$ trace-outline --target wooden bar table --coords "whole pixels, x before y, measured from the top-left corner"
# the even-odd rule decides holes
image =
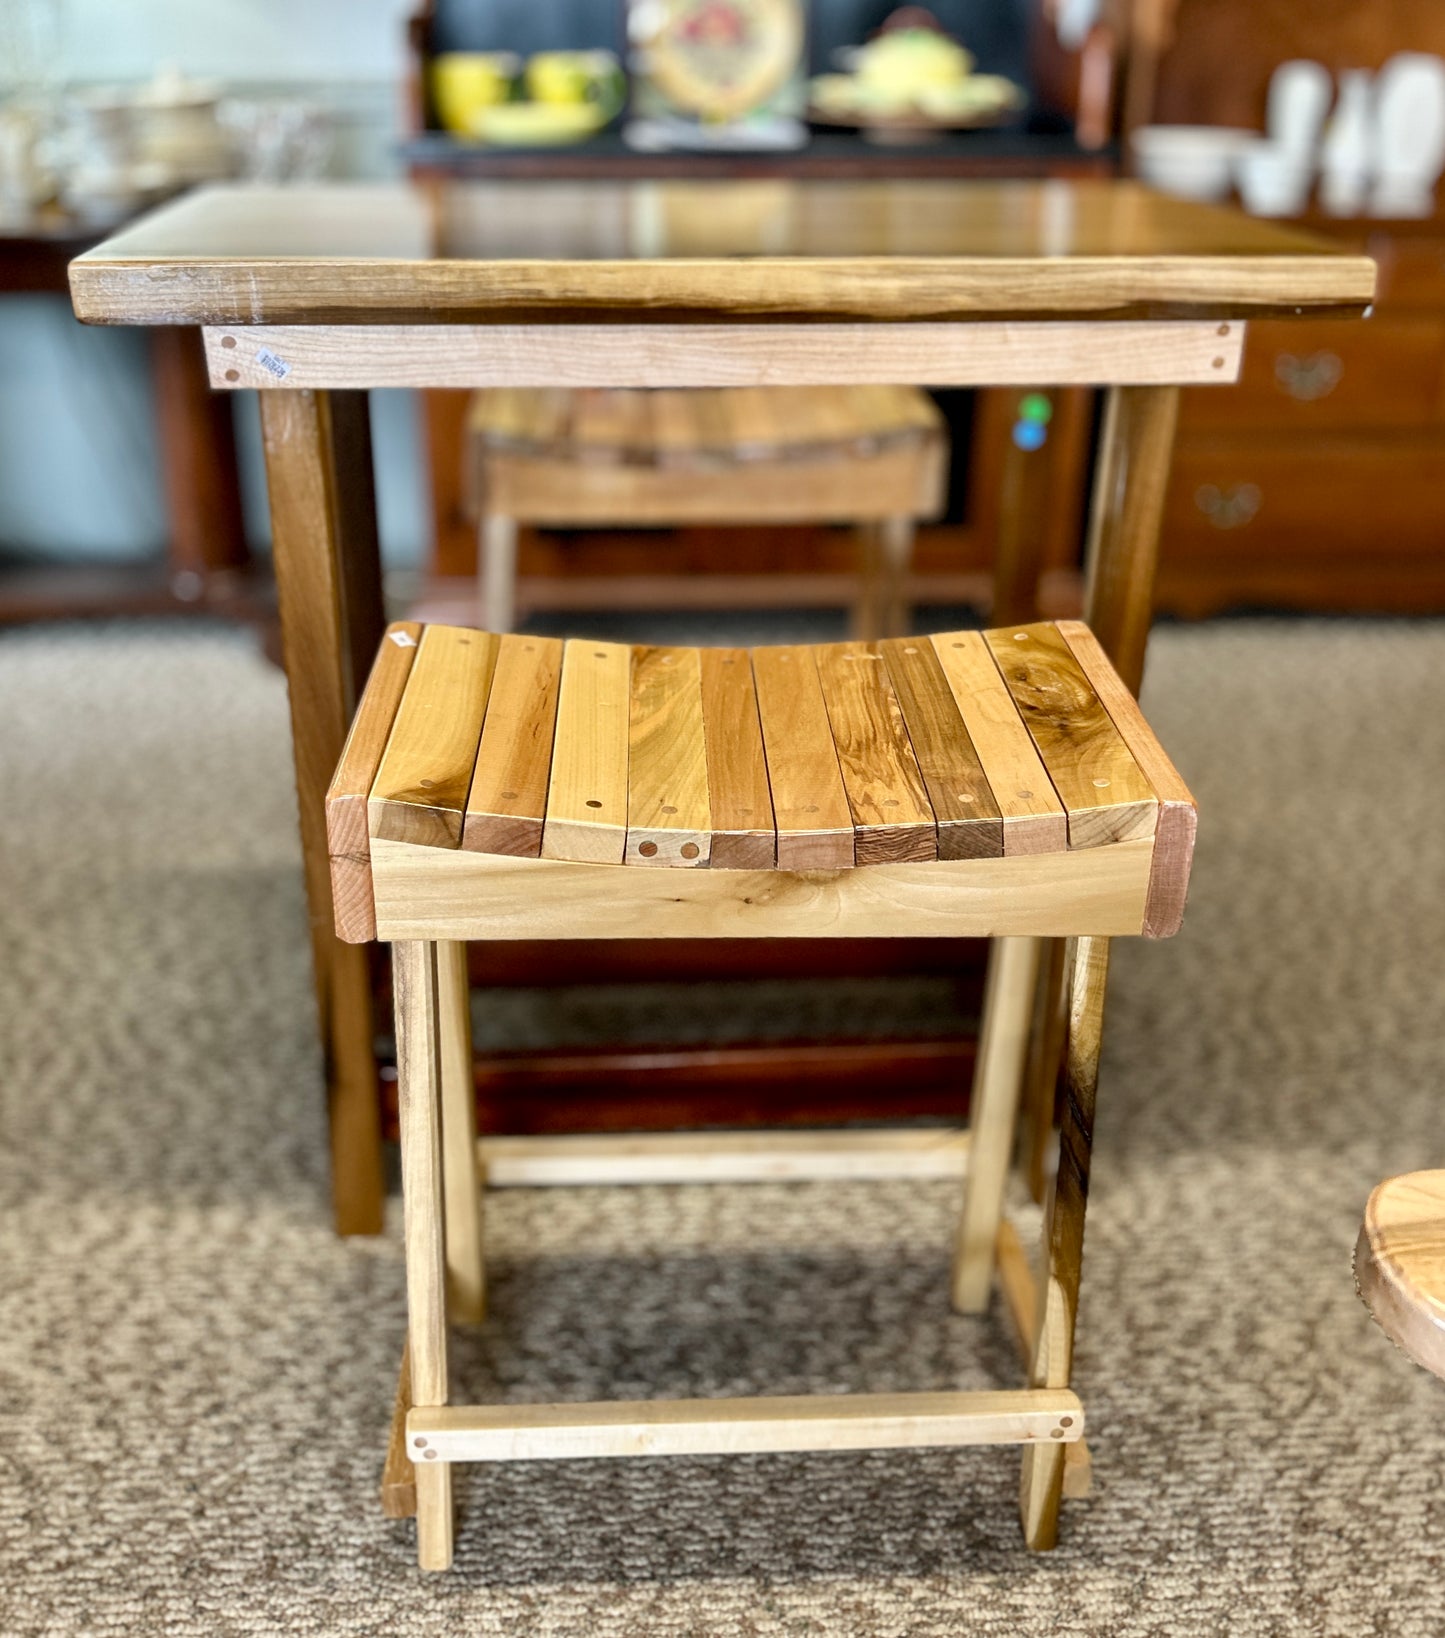
[[[1086,617],[1126,681],[1137,689],[1149,622],[1161,509],[1181,385],[1234,381],[1252,316],[1359,315],[1373,298],[1375,267],[1367,258],[1288,229],[1113,182],[755,182],[473,183],[208,188],[145,217],[71,263],[75,313],[89,323],[200,327],[216,389],[259,388],[319,1007],[327,1061],[337,1226],[354,1233],[381,1227],[383,1176],[366,950],[335,939],[322,802],[383,625],[366,392],[377,387],[590,386],[672,387],[910,383],[926,386],[1099,385],[1109,390],[1089,537]]]

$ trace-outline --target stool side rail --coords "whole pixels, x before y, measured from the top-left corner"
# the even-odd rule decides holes
[[[1083,1436],[1084,1417],[1081,1402],[1070,1390],[1022,1389],[1005,1391],[835,1395],[446,1407],[412,1410],[407,1419],[407,1448],[413,1462],[499,1461],[913,1448],[1076,1441]]]

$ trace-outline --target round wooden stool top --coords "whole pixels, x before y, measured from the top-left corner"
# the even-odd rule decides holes
[[[944,436],[943,418],[927,394],[914,387],[865,385],[845,387],[780,387],[670,390],[590,388],[486,389],[474,395],[468,423],[469,434],[486,449],[538,458],[574,460],[585,464],[705,468],[745,463],[868,454],[903,444],[931,444]]]
[[[1369,1198],[1355,1252],[1355,1274],[1358,1291],[1382,1328],[1411,1359],[1436,1375],[1445,1376],[1445,1169],[1404,1174],[1380,1183]]]

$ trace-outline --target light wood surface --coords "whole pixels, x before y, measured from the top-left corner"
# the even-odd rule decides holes
[[[1052,624],[1041,623],[987,632],[986,641],[1067,813],[1070,848],[1098,846],[1154,834],[1158,806],[1153,789],[1067,643]]]
[[[773,806],[750,657],[746,649],[703,649],[699,660],[708,785],[713,828],[711,865],[724,869],[768,869],[776,863],[776,837]]]
[[[1079,938],[1070,952],[1068,1032],[1058,1174],[1043,1231],[1044,1253],[1030,1382],[1035,1388],[1067,1386],[1071,1378],[1073,1345],[1081,1276],[1085,1213],[1088,1192],[1109,950],[1106,938]],[[1026,1451],[1021,1479],[1021,1515],[1027,1546],[1038,1551],[1055,1546],[1063,1479],[1063,1458],[1049,1450]]]
[[[981,1313],[988,1307],[1005,1188],[1014,1137],[1023,1064],[1028,1042],[1041,940],[1012,937],[995,940],[991,945],[970,1111],[971,1159],[955,1241],[951,1281],[952,1304],[961,1313]]]
[[[986,927],[990,933],[1138,933],[1137,876],[1145,861],[1158,873],[1151,843],[1159,801],[1133,749],[1153,741],[1142,718],[1120,706],[1121,732],[1067,640],[1049,623],[997,633],[957,632],[930,639],[723,651],[636,647],[575,639],[564,646],[552,728],[557,645],[459,628],[426,627],[372,790],[371,883],[382,937],[434,937],[621,936],[622,915],[642,916],[652,936],[798,936],[805,912],[819,918],[819,936],[892,936],[907,904],[918,905],[924,937]],[[596,874],[497,870],[501,864],[672,867],[729,880],[648,888]],[[935,866],[992,865],[1067,852],[1133,851],[1091,866],[969,873]],[[1174,803],[1187,805],[1187,796],[1157,746],[1147,755]],[[1096,647],[1088,662],[1122,700],[1128,696]],[[466,658],[481,649],[501,658],[494,700],[484,694],[491,663]],[[1059,927],[1038,920],[1050,885],[1061,894]],[[997,896],[1007,882],[1023,892],[1015,916]],[[878,873],[907,865],[926,873],[913,878]],[[1187,872],[1189,854],[1176,848],[1170,869]],[[835,874],[854,868],[867,875],[851,887]],[[581,918],[565,932],[549,932],[565,913]],[[450,866],[414,852],[463,855]],[[935,801],[949,841],[941,859]],[[500,924],[510,886],[520,898]],[[1183,883],[1160,884],[1182,904]]]
[[[1438,1376],[1445,1376],[1445,1169],[1409,1173],[1382,1182],[1374,1189],[1367,1203],[1355,1253],[1354,1266],[1358,1291],[1387,1335],[1414,1361]]]
[[[970,1137],[966,1130],[910,1127],[887,1129],[555,1135],[486,1137],[478,1143],[487,1187],[608,1186],[775,1181],[872,1180],[895,1178],[959,1178],[966,1173]]]
[[[933,647],[926,639],[900,638],[883,642],[879,647],[936,817],[939,858],[952,859],[1002,856],[1003,824],[999,808]]]
[[[367,805],[371,834],[393,840],[454,847],[460,845],[464,817],[496,659],[498,639],[489,633],[433,624],[425,628]]]
[[[573,639],[565,645],[542,846],[543,858],[617,864],[623,862],[627,832],[629,703],[631,652],[627,645]]]
[[[902,380],[921,386],[1001,386],[1046,380],[1056,385],[1159,384],[1221,385],[1238,379],[1245,331],[1243,321],[1021,322],[910,322],[907,312],[889,310],[890,324],[705,323],[398,325],[331,323],[206,329],[205,338],[212,385],[219,390],[285,390],[301,386],[475,388],[716,388],[889,384]],[[684,435],[669,451],[678,465],[692,460],[698,451],[714,445],[721,430],[697,425],[708,406],[694,404],[681,418]],[[287,373],[278,377],[273,361],[280,359]]]
[[[385,1199],[370,967],[364,950],[350,940],[362,926],[353,919],[359,879],[347,863],[343,891],[352,908],[343,938],[337,938],[324,803],[384,627],[366,401],[362,394],[296,393],[268,397],[261,407],[262,438],[267,468],[274,569],[287,680],[293,754],[319,1025],[326,1067],[334,1220],[339,1233],[375,1234],[383,1228]]]
[[[485,1278],[482,1218],[482,1183],[477,1164],[476,1102],[469,990],[465,944],[449,942],[436,945],[439,1023],[440,1110],[443,1166],[444,1238],[449,1319],[458,1324],[479,1324],[485,1315]]]
[[[393,945],[400,1134],[408,1308],[408,1342],[413,1406],[444,1407],[449,1395],[446,1323],[446,1273],[440,1113],[442,1075],[437,950],[434,943],[398,942]],[[452,1556],[453,1513],[450,1472],[443,1464],[414,1457],[417,1504],[418,1561],[422,1570],[448,1569]]]
[[[700,652],[694,648],[640,647],[633,649],[630,701],[626,861],[641,865],[707,866],[711,856],[712,822],[704,731]]]
[[[563,649],[560,639],[507,635],[502,637],[465,813],[462,848],[529,858],[540,854],[546,810]]]
[[[1187,786],[1146,723],[1140,707],[1108,660],[1096,638],[1081,621],[1060,621],[1057,628],[1127,744],[1136,764],[1144,772],[1158,799],[1159,810],[1155,836],[1155,861],[1145,925],[1147,937],[1171,937],[1182,924],[1197,829],[1197,805]]]
[[[1179,316],[1225,317],[1309,307],[1358,313],[1374,295],[1374,266],[1366,258],[1291,229],[1112,182],[685,182],[592,183],[361,186],[211,187],[142,218],[71,264],[71,288],[78,315],[89,322],[204,324],[458,322],[511,314],[645,311],[654,315],[802,313],[840,317]]]
[[[671,871],[605,868],[565,861],[517,859],[373,839],[372,852],[378,932],[382,939],[635,938],[644,927],[649,938],[929,937],[1062,936],[1074,931],[1136,936],[1142,929],[1153,849],[1150,839],[1079,852],[805,871]]]
[[[713,469],[832,458],[838,465],[899,445],[913,448],[939,440],[946,430],[942,415],[928,395],[911,386],[848,386],[829,392],[797,386],[658,392],[615,388],[569,391],[553,387],[532,390],[504,389],[475,393],[468,412],[467,429],[475,473],[477,459],[503,454],[597,465],[655,467],[696,475]],[[610,405],[622,408],[614,417],[597,413]]]
[[[389,625],[326,797],[326,824],[336,936],[351,943],[370,941],[376,936],[370,874],[368,800],[421,637],[421,626],[411,621]]]
[[[1054,852],[1067,847],[1067,817],[981,632],[962,631],[936,635],[931,641],[1002,816],[1004,853],[1008,855]]]
[[[770,780],[777,838],[776,859],[780,870],[844,868],[854,863],[853,824],[812,648],[800,646],[756,648],[752,657],[759,715]]]
[[[999,1289],[1015,1342],[1028,1370],[1033,1364],[1038,1308],[1037,1284],[1016,1228],[1006,1216],[999,1221],[996,1255]],[[1092,1458],[1087,1440],[1081,1438],[1066,1445],[1062,1486],[1062,1499],[1084,1499],[1090,1494],[1092,1486]]]
[[[820,646],[815,652],[818,674],[854,828],[857,865],[936,860],[939,850],[934,816],[881,652],[876,644],[852,642]]]
[[[408,1419],[408,1442],[414,1456],[435,1450],[441,1461],[498,1461],[912,1448],[1041,1442],[1057,1449],[1083,1435],[1082,1404],[1072,1392],[1015,1390],[1004,1392],[824,1395],[793,1397],[473,1406],[428,1410],[417,1407]]]

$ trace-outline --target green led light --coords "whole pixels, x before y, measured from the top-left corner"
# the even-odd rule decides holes
[[[1018,413],[1023,420],[1046,426],[1051,420],[1053,411],[1051,400],[1045,395],[1038,393],[1030,393],[1021,400]]]

